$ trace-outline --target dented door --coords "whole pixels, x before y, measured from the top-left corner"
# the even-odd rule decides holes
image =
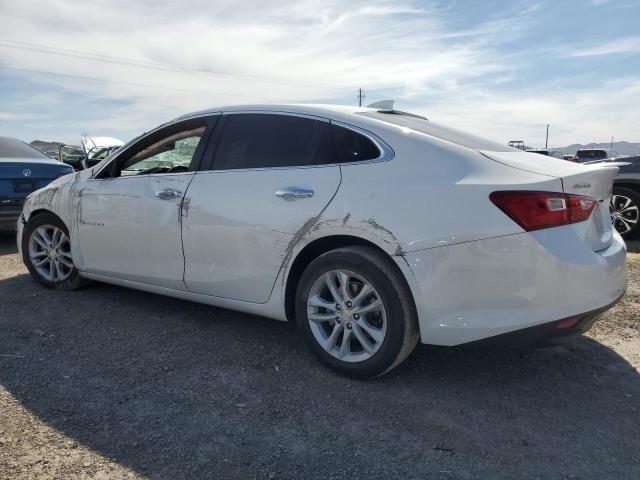
[[[194,174],[190,172],[173,174],[148,175],[89,180],[81,193],[78,231],[80,263],[84,271],[152,285],[184,290],[183,273],[184,263],[181,240],[181,208],[184,194]]]
[[[189,209],[183,221],[183,240],[185,256],[185,281],[190,291],[231,299],[262,303],[268,300],[279,270],[297,242],[332,199],[340,183],[340,167],[335,165],[307,168],[286,168],[198,172],[188,190]]]

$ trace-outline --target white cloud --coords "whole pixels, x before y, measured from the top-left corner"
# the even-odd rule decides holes
[[[326,101],[354,102],[357,88],[364,87],[371,102],[393,93],[402,108],[424,110],[427,115],[505,142],[513,137],[535,138],[544,123],[551,123],[560,139],[560,124],[568,142],[587,141],[615,127],[617,137],[638,135],[630,129],[640,123],[631,103],[640,101],[633,78],[617,83],[615,93],[597,85],[587,90],[529,88],[517,93],[502,87],[518,78],[521,67],[531,59],[532,49],[514,46],[537,28],[536,20],[542,9],[538,3],[524,8],[518,5],[462,27],[449,16],[453,4],[436,1],[388,0],[322,0],[284,1],[185,0],[181,2],[130,0],[108,0],[100,2],[78,2],[66,0],[2,3],[3,30],[0,36],[0,64],[23,70],[1,70],[36,85],[32,92],[23,91],[2,104],[2,113],[18,130],[21,115],[26,115],[23,136],[43,136],[56,125],[64,125],[68,132],[63,140],[75,141],[81,132],[133,135],[181,113],[224,104],[271,102]],[[2,40],[69,50],[63,55],[30,48],[8,48]],[[176,67],[165,69],[113,62],[95,55],[121,58]],[[600,55],[607,45],[575,48],[574,56]],[[609,50],[634,49],[634,36],[609,45]],[[66,106],[77,103],[90,106],[83,112],[70,111]],[[227,73],[217,76],[193,70]],[[84,52],[95,56],[90,59],[73,52]]]
[[[598,43],[580,48],[576,48],[567,52],[568,56],[579,57],[596,56],[600,55],[619,54],[636,54],[640,53],[640,36],[631,36]]]

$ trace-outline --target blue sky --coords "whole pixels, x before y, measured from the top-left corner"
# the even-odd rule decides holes
[[[521,138],[534,147],[544,144],[545,123],[550,123],[550,143],[555,146],[608,140],[640,141],[640,1],[634,0],[510,1],[280,1],[184,0],[180,2],[107,0],[81,3],[65,0],[19,2],[0,0],[0,16],[4,19],[0,39],[0,135],[77,143],[82,133],[114,136],[125,140],[185,112],[226,104],[276,102],[313,102],[355,104],[358,87],[366,89],[365,102],[394,98],[396,106],[504,143]]]

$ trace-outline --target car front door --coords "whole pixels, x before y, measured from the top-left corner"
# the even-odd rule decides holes
[[[77,231],[79,250],[79,268],[86,272],[163,287],[184,290],[184,261],[181,237],[182,208],[185,194],[198,166],[208,137],[217,117],[211,116],[181,121],[162,127],[129,146],[93,178],[87,181],[80,195],[80,213]]]
[[[185,256],[185,283],[190,291],[230,299],[261,303],[268,300],[280,268],[298,239],[329,203],[339,187],[341,176],[329,121],[317,118],[273,113],[234,113],[223,115],[206,155],[205,168],[196,174],[188,190],[188,211],[183,219],[183,240]]]

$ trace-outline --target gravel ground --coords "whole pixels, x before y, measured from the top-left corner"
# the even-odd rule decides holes
[[[342,378],[320,366],[305,348],[295,330],[287,324],[98,283],[78,292],[51,292],[32,282],[16,253],[11,236],[0,237],[0,478],[151,478],[168,479],[191,478],[351,478],[455,479],[476,478],[640,478],[640,254],[629,254],[630,286],[624,301],[606,314],[587,336],[577,339],[573,346],[515,351],[477,350],[420,346],[401,367],[377,381],[361,382]]]

